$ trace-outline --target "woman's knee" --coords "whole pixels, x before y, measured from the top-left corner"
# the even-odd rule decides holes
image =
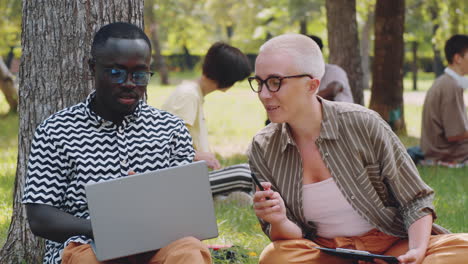
[[[310,240],[302,239],[298,239],[296,240],[282,240],[271,243],[263,250],[260,256],[260,263],[265,263],[271,264],[278,263],[310,263],[314,258],[318,257],[319,250],[315,248],[316,244]]]

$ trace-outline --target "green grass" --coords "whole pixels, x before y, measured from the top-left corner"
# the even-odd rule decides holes
[[[0,116],[0,245],[3,245],[5,239],[7,234],[11,218],[14,180],[16,168],[17,151],[18,115],[8,115],[6,116]],[[0,101],[0,106],[5,101]],[[8,109],[4,110],[8,112]]]
[[[205,101],[205,115],[208,123],[209,137],[212,149],[216,154],[224,166],[246,162],[245,151],[253,135],[262,128],[266,117],[265,113],[255,94],[250,91],[247,82],[242,82],[225,93],[215,92],[206,96]],[[468,188],[468,168],[454,169],[435,167],[418,167],[422,177],[436,192],[435,206],[438,216],[438,223],[454,232],[468,232],[468,196],[466,192]],[[206,242],[212,244],[232,244],[240,247],[235,250],[240,255],[246,255],[247,259],[241,258],[236,263],[258,263],[258,256],[268,243],[268,239],[262,232],[251,207],[240,207],[234,204],[221,203],[216,205],[216,214],[219,227],[219,237]],[[16,166],[18,118],[15,114],[0,118],[0,246],[4,243],[11,215],[14,178]],[[400,138],[406,146],[419,145],[422,106],[413,105],[405,105],[405,117],[409,136]],[[148,90],[148,103],[156,107],[161,105],[178,82],[185,78],[195,78],[197,74],[191,73],[173,74],[172,84],[168,86],[162,86],[158,84],[158,80],[154,78]],[[0,115],[8,110],[5,100],[0,95]],[[425,76],[422,82],[432,83],[430,76]],[[218,259],[215,263],[230,263]]]

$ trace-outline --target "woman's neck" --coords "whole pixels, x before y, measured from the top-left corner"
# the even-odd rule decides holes
[[[320,134],[322,118],[322,109],[321,104],[315,96],[311,105],[307,110],[302,112],[300,116],[297,117],[294,121],[289,123],[290,127],[291,127],[292,135],[296,141],[305,141],[314,140],[318,138]]]

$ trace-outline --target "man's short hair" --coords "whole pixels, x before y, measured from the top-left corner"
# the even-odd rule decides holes
[[[321,39],[321,38],[315,35],[309,35],[310,38],[316,42],[320,49],[321,51],[323,48],[323,43]]]
[[[147,43],[151,52],[151,44],[149,39],[142,29],[137,26],[136,25],[124,22],[114,22],[101,27],[94,37],[91,49],[91,55],[95,58],[97,55],[99,49],[106,45],[106,41],[110,38],[133,39],[143,39]]]
[[[321,80],[325,71],[325,65],[322,53],[317,43],[307,36],[300,34],[293,34],[284,34],[273,38],[264,43],[260,48],[260,52],[273,52],[277,53],[281,51],[292,57],[294,63],[300,72],[297,74],[310,74],[315,78]]]
[[[447,60],[450,65],[451,63],[452,65],[455,54],[458,54],[463,55],[466,50],[468,50],[468,35],[464,35],[456,34],[458,35],[454,35],[447,40],[445,44],[445,55]]]
[[[227,88],[232,86],[236,82],[244,79],[250,75],[252,70],[248,57],[238,49],[222,42],[215,42],[209,49],[204,59],[203,66],[203,75],[217,83],[219,88]]]

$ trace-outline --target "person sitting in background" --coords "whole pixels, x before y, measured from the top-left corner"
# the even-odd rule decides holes
[[[255,134],[248,151],[249,162],[252,173],[258,176],[265,191],[256,191],[254,198],[254,209],[265,233],[273,242],[262,251],[260,263],[276,264],[295,263],[355,263],[355,261],[326,254],[315,247],[358,249],[378,254],[397,256],[400,263],[409,264],[431,263],[458,264],[465,263],[468,258],[468,234],[444,234],[448,231],[432,223],[436,216],[433,204],[434,192],[421,178],[416,167],[407,154],[403,145],[386,122],[378,113],[356,104],[334,102],[317,97],[317,91],[324,72],[324,61],[318,45],[304,34],[285,34],[269,40],[261,47],[255,63],[255,77],[248,77],[251,88],[257,93],[272,123]]]
[[[321,80],[319,88],[318,95],[325,99],[332,101],[345,102],[354,103],[354,102],[347,75],[345,71],[339,66],[334,64],[325,64],[325,71],[324,75]],[[320,37],[313,35],[308,36],[316,42],[321,51],[323,48],[323,43]]]
[[[463,163],[468,161],[468,119],[466,107],[463,96],[464,90],[468,89],[468,79],[462,75],[468,75],[468,35],[454,35],[445,42],[445,55],[449,65],[445,69],[445,73],[438,77],[426,94],[423,107],[422,122],[421,147],[425,160],[431,161],[438,161],[456,163]]]
[[[31,147],[23,199],[27,214],[29,225],[34,234],[47,239],[44,263],[72,263],[95,264],[99,263],[90,244],[93,238],[93,232],[84,187],[88,183],[105,181],[137,173],[141,173],[191,163],[194,155],[190,134],[180,119],[166,112],[153,108],[145,103],[144,98],[150,76],[151,42],[142,29],[132,24],[121,22],[115,22],[104,26],[95,34],[91,48],[92,59],[88,61],[90,70],[93,77],[95,90],[81,103],[62,110],[46,119],[37,127]],[[131,256],[107,263],[211,263],[211,258],[208,248],[200,241],[192,237],[186,237],[178,240],[159,250]]]
[[[214,170],[210,172],[210,180],[213,195],[226,194],[237,197],[236,200],[244,199],[244,203],[250,204],[252,197],[245,194],[252,192],[252,182],[249,169],[248,164],[242,164],[226,167],[222,169],[220,163],[213,152],[211,152],[208,140],[208,132],[203,108],[204,98],[207,95],[215,91],[227,92],[236,82],[244,79],[250,75],[251,71],[250,63],[246,55],[241,52],[240,50],[225,43],[217,42],[210,47],[203,61],[202,74],[196,81],[184,81],[172,92],[164,103],[161,108],[183,119],[192,137],[195,151],[194,161],[205,160],[210,168]]]

